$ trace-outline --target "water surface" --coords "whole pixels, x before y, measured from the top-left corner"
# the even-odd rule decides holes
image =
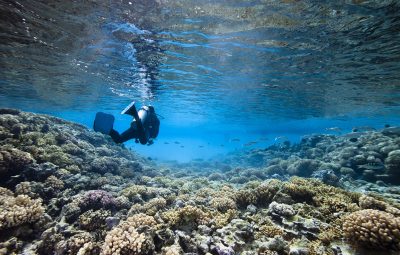
[[[91,126],[95,112],[103,111],[115,114],[117,118],[116,128],[122,130],[129,125],[129,118],[118,114],[132,99],[140,104],[152,104],[163,117],[159,139],[150,147],[136,145],[132,142],[126,144],[145,155],[161,159],[182,160],[219,155],[234,150],[245,150],[273,144],[280,135],[296,142],[302,134],[328,132],[326,128],[341,127],[344,133],[355,126],[370,126],[381,128],[385,124],[399,124],[400,114],[400,5],[398,1],[168,1],[8,1],[0,0],[0,106],[51,114]]]

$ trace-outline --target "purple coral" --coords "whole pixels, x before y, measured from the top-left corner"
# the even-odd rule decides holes
[[[221,245],[216,246],[214,250],[218,255],[233,255],[235,254],[234,250],[230,247],[227,247],[221,244]]]
[[[81,204],[82,206],[87,207],[91,209],[95,209],[104,208],[108,209],[115,208],[117,202],[115,198],[109,193],[103,190],[90,190],[83,195],[83,198]]]

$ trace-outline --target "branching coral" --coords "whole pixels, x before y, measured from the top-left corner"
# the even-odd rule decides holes
[[[246,207],[251,204],[256,204],[257,200],[257,197],[253,190],[247,189],[241,189],[236,192],[236,200],[239,207]]]
[[[91,235],[87,233],[83,232],[75,235],[66,240],[61,241],[57,243],[55,249],[57,254],[74,255],[83,250],[87,250],[89,247],[84,248],[84,247],[86,243],[90,243],[93,241]]]
[[[81,228],[87,230],[91,231],[100,230],[104,229],[106,224],[106,218],[110,216],[111,216],[111,212],[107,210],[100,209],[95,211],[91,210],[88,211],[79,216],[79,224]]]
[[[194,224],[199,225],[204,225],[208,224],[211,220],[211,218],[210,214],[203,211],[199,208],[194,206],[189,205],[182,208],[170,210],[165,212],[161,215],[163,219],[173,226],[178,226]]]
[[[154,215],[165,207],[167,203],[165,199],[163,198],[155,198],[148,201],[148,202],[142,205],[138,204],[134,204],[131,208],[129,212],[129,215],[141,212],[150,215]]]
[[[231,210],[228,210],[224,213],[218,213],[215,215],[213,215],[213,217],[214,223],[217,228],[220,228],[226,226],[230,221],[236,217],[237,217],[238,213],[237,210],[229,209]]]
[[[392,214],[396,216],[400,216],[400,209],[397,208],[383,201],[377,199],[373,197],[365,195],[362,195],[359,199],[359,204],[362,209],[374,209],[378,210],[385,211]]]
[[[367,246],[373,248],[392,250],[400,250],[400,218],[395,218],[392,214],[372,209],[367,209],[351,213],[344,219],[343,228],[344,233],[351,243],[362,246]]]
[[[261,227],[260,225],[259,231],[256,236],[261,238],[264,236],[272,238],[273,237],[277,235],[281,236],[284,234],[284,230],[282,228],[272,225],[262,225]]]
[[[182,248],[178,245],[171,245],[173,246],[164,247],[162,250],[162,255],[179,255],[183,254]]]
[[[225,212],[231,209],[236,209],[236,202],[233,200],[229,198],[225,197],[214,197],[210,202],[211,207],[212,207],[222,212]]]
[[[329,221],[333,220],[337,217],[335,213],[340,212],[352,212],[358,209],[356,202],[358,201],[359,195],[336,188],[325,184],[315,179],[307,179],[295,177],[288,182],[284,184],[281,192],[289,194],[296,202],[305,202],[310,205],[318,207],[318,208],[325,220]]]
[[[155,221],[154,217],[141,213],[139,213],[127,218],[126,223],[129,223],[130,226],[137,228],[141,226],[146,226],[152,228],[156,228],[157,224],[156,219]]]
[[[11,227],[18,226],[25,223],[31,223],[37,221],[44,214],[44,210],[41,199],[32,199],[26,195],[19,195],[14,197],[12,192],[4,188],[0,188],[0,230]]]
[[[137,219],[132,219],[130,220],[124,221],[108,233],[105,239],[105,241],[102,247],[101,255],[125,255],[134,254],[141,255],[150,254],[155,248],[151,234],[145,231],[141,232],[135,227],[141,222],[137,222]]]
[[[115,198],[109,193],[103,190],[93,190],[86,192],[83,196],[81,202],[80,200],[80,205],[88,209],[98,209],[102,208],[107,209],[112,209],[116,207],[117,203]]]

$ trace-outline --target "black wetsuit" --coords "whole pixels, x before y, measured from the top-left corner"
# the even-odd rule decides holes
[[[160,122],[155,112],[150,112],[150,113],[144,122],[143,125],[145,131],[144,138],[145,143],[144,144],[150,141],[150,138],[155,138],[158,136],[159,130]],[[112,129],[111,130],[109,134],[116,144],[117,143],[123,143],[131,139],[141,139],[140,135],[141,135],[137,127],[135,119],[131,124],[130,128],[125,131],[121,134],[119,134],[116,130]]]

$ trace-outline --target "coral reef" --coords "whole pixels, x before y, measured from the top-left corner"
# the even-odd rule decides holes
[[[373,248],[393,250],[400,251],[400,218],[397,218],[388,213],[371,209],[364,210],[358,211],[347,216],[344,220],[343,228],[345,236],[354,244],[362,246],[367,246]]]
[[[7,189],[0,187],[0,230],[12,227],[19,226],[26,223],[32,223],[38,221],[43,214],[44,210],[41,199],[32,199],[26,195],[20,195],[14,196],[13,192]]]
[[[355,254],[365,247],[375,249],[382,254],[397,254],[399,250],[400,187],[392,185],[400,183],[399,170],[400,134],[387,129],[380,131],[357,133],[357,140],[353,136],[311,135],[306,137],[297,145],[286,144],[282,146],[250,151],[228,157],[220,161],[200,161],[182,164],[157,165],[114,143],[108,137],[91,131],[80,125],[49,116],[22,112],[4,108],[0,113],[0,200],[0,254],[81,254],[144,254],[148,255],[199,254],[213,255],[228,254],[272,254],[276,255],[299,254]],[[370,254],[363,250],[361,254]]]

